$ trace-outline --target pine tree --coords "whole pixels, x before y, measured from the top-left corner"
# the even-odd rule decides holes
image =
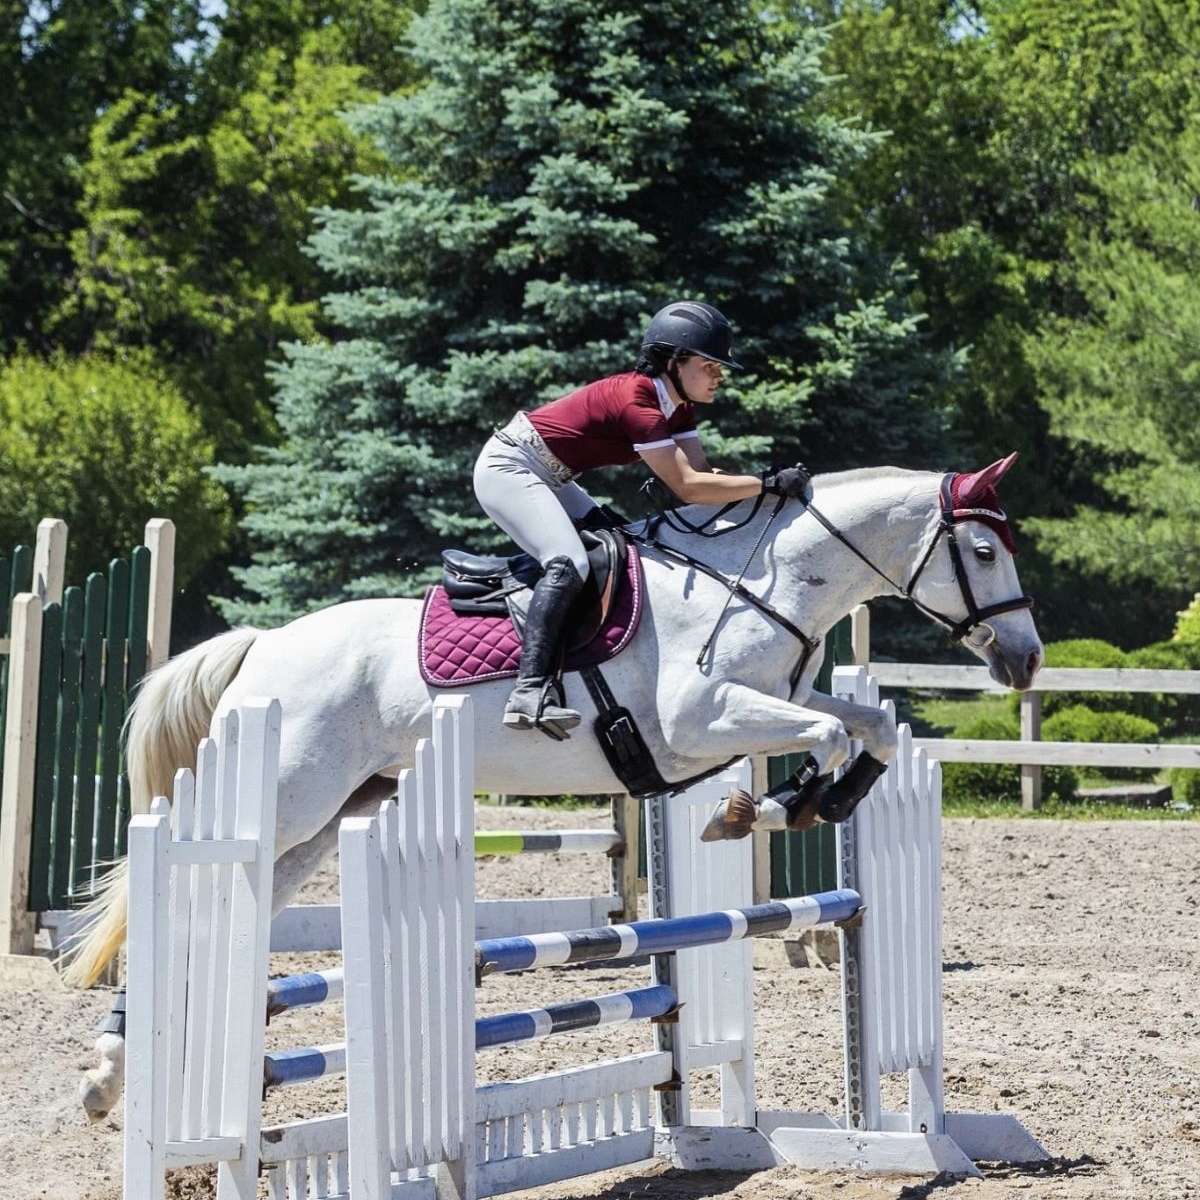
[[[429,580],[438,547],[453,542],[500,546],[471,493],[471,464],[493,426],[593,378],[630,367],[644,321],[672,296],[700,297],[726,310],[738,328],[737,353],[750,369],[726,389],[703,433],[711,460],[726,467],[805,458],[815,470],[884,462],[933,465],[944,424],[935,389],[952,362],[923,348],[904,267],[877,252],[869,229],[847,228],[831,196],[836,177],[871,149],[878,137],[820,111],[822,35],[729,0],[699,6],[668,0],[649,8],[622,0],[441,0],[412,26],[412,52],[429,83],[356,113],[354,127],[373,134],[394,170],[360,180],[366,211],[324,210],[310,249],[340,289],[324,298],[325,313],[345,334],[331,343],[291,344],[275,375],[277,416],[284,440],[252,466],[223,468],[221,476],[246,498],[254,561],[240,576],[247,595],[222,607],[229,618],[271,623],[346,598],[413,593]],[[618,481],[587,480],[595,495]]]

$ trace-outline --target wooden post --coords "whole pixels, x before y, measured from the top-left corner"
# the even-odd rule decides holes
[[[33,574],[33,589],[41,599],[43,604],[62,603],[68,530],[66,523],[58,518],[47,518],[40,521],[37,528]]]
[[[854,665],[869,665],[870,653],[870,612],[868,606],[861,603],[850,612],[851,625],[852,660]]]
[[[621,909],[610,913],[610,918],[627,923],[638,919],[638,903],[639,815],[639,802],[627,794],[612,794],[611,799],[613,826],[621,841],[624,850],[619,854],[612,856],[612,893],[620,898]]]
[[[27,909],[35,777],[36,743],[42,624],[42,604],[37,595],[25,593],[14,598],[5,738],[5,765],[0,802],[0,954],[32,954],[36,919]]]
[[[1027,691],[1020,695],[1020,721],[1022,741],[1039,741],[1041,732],[1041,693],[1036,691]],[[1042,799],[1042,774],[1043,768],[1039,765],[1021,765],[1021,781],[1022,805],[1023,811],[1033,811],[1041,807]]]
[[[175,525],[170,519],[156,518],[148,522],[145,529],[144,543],[151,552],[151,566],[148,623],[148,644],[147,669],[151,671],[166,662],[170,654],[170,637],[174,583]]]

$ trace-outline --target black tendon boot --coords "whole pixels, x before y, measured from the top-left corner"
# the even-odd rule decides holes
[[[806,781],[791,798],[782,801],[788,810],[788,829],[807,829],[817,820],[828,823],[839,823],[848,819],[862,799],[867,795],[877,779],[886,772],[887,766],[864,751],[860,753],[836,781],[830,775],[814,776]]]
[[[581,719],[579,712],[565,707],[556,673],[562,627],[569,608],[583,585],[583,581],[571,560],[564,555],[550,560],[536,584],[526,617],[518,680],[509,698],[503,720],[504,726],[516,729],[541,728],[552,736],[561,737],[564,730],[577,726]]]

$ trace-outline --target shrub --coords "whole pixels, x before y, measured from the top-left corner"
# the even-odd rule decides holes
[[[943,768],[943,789],[946,794],[963,799],[1020,801],[1020,769],[1017,765],[990,763],[944,763]],[[1019,736],[1019,722],[1012,715],[973,717],[955,727],[949,736],[957,739],[986,740],[1017,740]],[[1070,767],[1050,767],[1043,770],[1043,796],[1069,800],[1075,796],[1078,774]]]
[[[1074,705],[1057,712],[1042,724],[1043,740],[1081,742],[1136,742],[1140,743],[1156,741],[1159,736],[1159,727],[1151,720],[1131,713],[1118,711],[1097,711],[1085,705]]]
[[[1058,712],[1044,722],[1042,728],[1042,739],[1050,741],[1084,742],[1095,743],[1112,742],[1145,743],[1159,740],[1159,727],[1151,720],[1128,712],[1110,711],[1099,712],[1084,705],[1074,705]],[[1117,779],[1143,779],[1152,777],[1155,772],[1150,768],[1107,768],[1103,771]]]
[[[1186,803],[1194,809],[1200,807],[1200,771],[1186,768],[1170,768],[1167,774],[1168,781],[1170,782],[1174,801],[1178,803]]]
[[[1200,593],[1196,593],[1191,602],[1186,608],[1177,614],[1177,622],[1172,640],[1176,642],[1200,646]]]
[[[1100,639],[1071,639],[1046,644],[1044,666],[1051,668],[1067,668],[1110,669],[1130,665],[1125,651]],[[1084,704],[1099,711],[1112,710],[1126,711],[1130,706],[1130,696],[1125,693],[1095,693],[1047,692],[1042,694],[1042,716],[1047,717],[1064,708]],[[1014,693],[1009,699],[1011,711],[1015,714],[1019,711],[1019,695]]]
[[[225,491],[205,474],[214,452],[197,418],[173,383],[145,357],[114,361],[95,356],[71,360],[61,353],[47,360],[20,353],[0,366],[0,553],[32,538],[40,517],[61,517],[69,524],[69,578],[78,579],[141,543],[146,520],[153,516],[171,517],[179,529],[176,551],[176,580],[181,585],[222,546],[231,522]]]
[[[1133,693],[1127,710],[1156,722],[1163,737],[1189,736],[1200,730],[1200,698],[1194,695],[1166,693]],[[1200,641],[1192,643],[1171,640],[1157,643],[1128,652],[1128,666],[1137,668],[1163,670],[1200,670]]]

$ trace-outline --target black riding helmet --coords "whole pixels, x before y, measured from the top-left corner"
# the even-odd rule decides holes
[[[734,369],[741,369],[741,365],[733,357],[733,332],[729,320],[715,307],[699,301],[683,300],[670,303],[654,315],[643,336],[642,349],[664,351],[673,354],[694,354]]]

